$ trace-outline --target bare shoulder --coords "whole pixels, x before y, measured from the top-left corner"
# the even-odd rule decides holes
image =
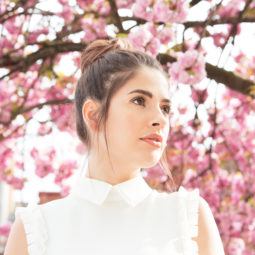
[[[14,222],[11,229],[7,242],[4,253],[4,255],[29,255],[28,253],[26,236],[24,226],[22,221],[20,217],[17,217]]]
[[[208,203],[204,198],[200,196],[199,199],[198,225],[198,236],[193,238],[193,240],[197,241],[198,245],[199,252],[198,255],[215,255],[213,254],[221,255],[225,255],[223,245],[218,228],[211,209]]]

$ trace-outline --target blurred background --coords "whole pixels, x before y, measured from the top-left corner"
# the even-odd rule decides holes
[[[255,90],[255,0],[192,0],[188,1],[180,0],[50,0],[15,0],[11,1],[1,0],[0,5],[0,254],[2,253],[14,219],[14,211],[17,206],[26,206],[30,203],[44,203],[68,195],[75,176],[81,171],[86,155],[86,148],[76,136],[73,102],[75,86],[80,73],[79,68],[79,54],[90,42],[100,38],[126,38],[134,47],[147,53],[158,59],[169,76],[171,84],[172,112],[167,151],[168,164],[177,186],[184,185],[187,189],[200,188],[200,193],[208,202],[212,210],[222,238],[226,255],[255,255],[255,130],[255,104],[254,100]],[[170,191],[168,174],[157,164],[152,169],[143,169],[145,179],[151,187],[163,191]]]

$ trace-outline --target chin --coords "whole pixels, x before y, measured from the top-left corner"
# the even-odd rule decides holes
[[[160,159],[160,157],[155,157],[153,158],[153,157],[147,160],[143,161],[142,166],[143,164],[143,168],[149,168],[154,167],[157,163],[158,165],[158,163]]]

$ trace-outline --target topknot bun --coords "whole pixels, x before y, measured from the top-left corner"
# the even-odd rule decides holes
[[[84,71],[88,66],[99,58],[107,52],[114,50],[120,49],[127,50],[133,50],[133,48],[131,44],[125,39],[121,38],[114,38],[109,40],[105,39],[98,39],[94,41],[87,46],[82,53],[81,58],[81,72],[83,73]]]

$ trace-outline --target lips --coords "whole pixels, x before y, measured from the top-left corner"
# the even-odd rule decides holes
[[[161,142],[159,141],[154,140],[156,139],[145,138],[141,138],[141,140],[155,147],[160,148],[161,146]]]
[[[153,133],[151,134],[150,134],[146,136],[141,138],[142,139],[148,139],[156,141],[161,143],[163,139],[162,140],[162,136],[158,135],[160,134]]]

